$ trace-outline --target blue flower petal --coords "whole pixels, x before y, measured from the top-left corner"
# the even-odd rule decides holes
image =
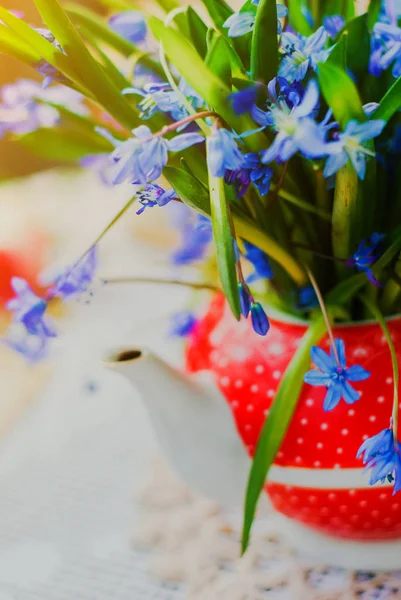
[[[326,412],[333,410],[339,403],[341,399],[342,393],[341,387],[338,385],[333,385],[328,388],[326,396],[324,400],[323,406],[323,410]]]
[[[336,364],[334,358],[325,352],[324,350],[317,346],[312,346],[310,354],[312,360],[317,367],[326,373],[330,373],[331,370],[336,368]]]
[[[328,386],[332,381],[330,376],[316,369],[309,370],[304,376],[304,381],[308,384],[314,386]]]
[[[363,368],[362,366],[358,365],[353,365],[347,369],[347,380],[355,382],[365,380],[370,377],[371,373]]]

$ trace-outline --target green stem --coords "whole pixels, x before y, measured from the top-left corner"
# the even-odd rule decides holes
[[[330,320],[329,316],[322,294],[315,278],[313,274],[307,265],[305,265],[305,270],[306,270],[317,297],[324,319],[329,337],[331,347],[333,351],[336,362],[338,367],[341,368],[341,365],[338,353]]]
[[[399,368],[398,359],[392,337],[384,317],[376,304],[365,296],[360,296],[361,299],[379,323],[382,329],[390,350],[393,373],[393,382],[394,386],[393,397],[392,426],[394,437],[394,441],[397,442],[398,438],[399,410],[399,395],[398,391],[399,385]]]
[[[334,255],[341,258],[348,258],[352,252],[352,247],[355,242],[352,238],[352,234],[354,227],[358,189],[358,175],[349,161],[337,174],[333,211],[332,239]],[[344,276],[345,267],[339,266],[339,275]]]
[[[100,277],[108,284],[129,284],[133,283],[154,284],[162,284],[186,287],[196,290],[208,290],[217,293],[221,293],[221,289],[217,286],[212,284],[206,283],[183,281],[183,280],[143,277],[122,277],[114,278]]]
[[[301,199],[297,196],[285,190],[281,189],[277,192],[274,183],[271,187],[271,190],[276,193],[278,197],[306,211],[314,214],[329,222],[331,219],[331,214],[326,210],[322,208],[313,205]]]

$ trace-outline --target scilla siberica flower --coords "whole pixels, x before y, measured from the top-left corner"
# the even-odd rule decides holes
[[[224,23],[222,27],[228,28],[228,35],[233,38],[242,36],[252,31],[254,27],[256,18],[256,10],[252,11],[245,11],[232,14]],[[277,19],[285,18],[288,13],[288,9],[284,6],[280,4],[277,4]],[[277,30],[280,35],[282,28],[281,23],[278,19],[277,25]],[[253,0],[252,3],[257,6],[259,4],[259,0]]]
[[[178,121],[188,116],[188,112],[182,104],[181,100],[168,83],[162,82],[152,82],[141,88],[134,87],[123,89],[123,95],[132,94],[142,96],[143,100],[137,105],[141,112],[140,117],[145,120],[150,118],[159,111],[161,112],[170,113],[173,120]],[[200,108],[204,105],[204,101],[182,78],[179,83],[179,89],[186,97],[194,109]]]
[[[268,279],[272,278],[273,274],[267,255],[261,250],[257,247],[250,243],[245,241],[244,244],[246,252],[244,256],[254,267],[254,271],[247,279],[247,283],[253,283],[261,279]]]
[[[374,485],[379,482],[384,483],[387,481],[394,484],[394,494],[401,490],[401,445],[399,441],[395,442],[393,430],[389,429],[385,429],[378,434],[366,440],[360,448],[357,454],[357,458],[362,458],[367,470],[371,469],[370,485]]]
[[[189,311],[181,311],[173,315],[171,325],[169,331],[169,335],[175,337],[186,337],[190,335],[193,331],[197,323],[197,319],[193,313]]]
[[[17,277],[13,277],[11,281],[11,285],[16,295],[15,297],[7,302],[6,308],[14,313],[13,319],[14,323],[21,323],[29,334],[38,336],[44,338],[57,336],[50,324],[46,320],[45,315],[47,308],[47,302],[43,299],[37,296],[32,290],[29,285],[24,279]]]
[[[385,236],[379,233],[373,233],[370,238],[361,242],[358,247],[356,252],[347,260],[346,265],[348,267],[355,267],[360,271],[365,272],[370,282],[377,286],[381,285],[374,277],[371,267],[377,261],[381,254],[381,246]]]
[[[117,146],[110,158],[113,165],[112,183],[117,184],[125,182],[144,185],[149,181],[155,181],[161,176],[162,171],[168,160],[168,152],[178,152],[196,144],[204,141],[204,136],[196,133],[190,133],[177,135],[169,141],[158,135],[154,136],[151,130],[146,126],[141,126],[133,130],[134,137],[122,142],[113,139],[106,133],[107,137]]]
[[[146,208],[152,208],[156,206],[162,207],[166,205],[174,199],[177,199],[177,196],[174,190],[172,189],[165,191],[159,186],[155,184],[148,184],[144,189],[137,192],[136,195],[140,204],[143,206],[139,209],[136,214],[138,215],[142,214]]]
[[[146,22],[142,13],[138,11],[125,11],[114,15],[109,20],[109,24],[112,29],[122,37],[135,44],[139,44],[145,41],[147,34],[147,29]]]
[[[58,277],[53,285],[48,292],[48,298],[57,297],[65,301],[68,301],[76,298],[83,293],[86,292],[93,281],[97,267],[97,250],[95,245],[72,267],[66,269],[62,275]]]
[[[324,27],[320,27],[315,33],[308,37],[306,37],[288,32],[284,32],[281,37],[281,51],[284,56],[281,62],[279,70],[279,75],[291,82],[303,80],[310,68],[314,70],[319,62],[325,62],[327,59],[333,47],[325,49],[328,37],[328,33]]]
[[[244,157],[237,144],[235,135],[226,129],[214,127],[212,134],[207,139],[207,160],[210,173],[215,177],[223,178],[227,170],[232,171],[237,171],[243,167],[244,163]]]
[[[260,156],[256,153],[248,153],[243,156],[243,166],[236,171],[226,170],[225,175],[225,180],[227,184],[234,185],[237,192],[237,197],[241,198],[246,192],[252,182],[258,190],[261,196],[267,195],[270,189],[271,181],[273,174],[273,170],[268,166],[262,164]]]
[[[261,336],[266,336],[270,328],[270,323],[268,318],[263,308],[259,302],[252,301],[250,308],[251,319],[253,328],[256,333]]]
[[[324,22],[324,27],[331,38],[334,39],[338,34],[345,26],[345,19],[340,15],[333,15],[325,17]]]
[[[345,346],[343,340],[336,338],[335,343],[339,364],[337,364],[336,357],[332,347],[330,350],[330,355],[320,348],[316,346],[312,347],[311,352],[311,359],[319,369],[313,369],[306,373],[303,380],[310,385],[315,386],[326,386],[327,392],[323,406],[324,411],[329,411],[335,408],[343,397],[347,404],[352,404],[360,399],[360,394],[348,383],[365,380],[370,376],[370,372],[366,371],[361,365],[354,365],[348,368],[346,367]]]
[[[330,144],[330,155],[326,163],[324,171],[324,177],[330,177],[339,170],[350,160],[360,179],[363,180],[366,172],[366,156],[375,156],[375,152],[367,148],[363,144],[368,141],[377,137],[381,134],[386,124],[385,120],[372,120],[365,123],[358,123],[355,119],[348,122],[344,131],[338,134],[338,139]]]
[[[370,62],[370,70],[371,74],[378,76],[381,72],[387,70],[392,64],[392,72],[393,76],[398,78],[401,74],[401,28],[395,23],[391,24],[382,22],[377,22],[374,28],[374,36],[372,44],[372,50]]]
[[[269,95],[272,99],[266,112],[255,106],[251,112],[252,118],[263,127],[270,126],[277,134],[273,143],[262,155],[262,163],[269,163],[276,159],[278,163],[287,162],[296,152],[301,151],[303,155],[309,158],[315,158],[324,156],[328,154],[329,148],[325,139],[327,128],[325,121],[318,125],[312,116],[319,104],[319,90],[315,81],[310,82],[302,99],[296,105],[291,108],[285,94],[276,92],[277,79],[269,83]]]

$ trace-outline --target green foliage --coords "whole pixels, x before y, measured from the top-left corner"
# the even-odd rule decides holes
[[[189,28],[192,42],[201,57],[205,58],[207,50],[207,43],[206,39],[207,33],[207,27],[196,11],[190,6],[189,6],[187,10],[187,15]]]
[[[401,107],[401,77],[399,77],[386,93],[384,97],[380,100],[380,105],[377,109],[372,116],[372,118],[377,119],[381,119],[389,121]]]
[[[88,155],[111,152],[112,148],[109,142],[92,131],[64,126],[59,126],[55,128],[42,128],[21,136],[18,139],[22,144],[37,155],[47,159],[65,162],[76,162]]]
[[[251,58],[251,79],[255,81],[259,81],[267,84],[272,79],[276,76],[278,69],[278,47],[277,24],[277,11],[276,0],[260,0],[257,10],[256,19],[252,37]]]
[[[312,324],[302,339],[300,344],[282,378],[269,414],[265,422],[259,438],[249,477],[246,495],[244,514],[244,520],[242,536],[242,552],[245,552],[249,544],[251,528],[255,517],[258,501],[266,482],[269,471],[284,439],[296,407],[303,384],[304,375],[310,364],[310,350],[313,345],[317,344],[327,331],[323,317],[319,317]]]
[[[332,110],[336,119],[343,128],[348,121],[353,119],[362,122],[366,120],[358,90],[354,83],[344,70],[335,65],[327,63],[320,63],[318,66],[318,76],[321,89],[327,103]]]

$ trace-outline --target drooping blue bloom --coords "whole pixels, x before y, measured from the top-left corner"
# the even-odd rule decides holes
[[[360,399],[360,394],[351,386],[349,382],[355,382],[365,380],[370,376],[370,372],[366,371],[361,365],[354,365],[348,368],[346,367],[345,346],[343,340],[336,339],[335,344],[339,360],[338,364],[332,347],[330,350],[330,355],[317,346],[313,346],[311,350],[311,359],[319,369],[313,369],[306,373],[303,380],[310,385],[315,386],[326,386],[327,392],[323,406],[324,411],[333,410],[343,398],[347,404],[352,404]]]
[[[237,171],[242,168],[244,162],[244,158],[238,146],[235,135],[230,131],[224,128],[215,128],[212,133],[207,139],[207,162],[210,173],[215,177],[224,177],[226,170],[233,171]]]
[[[325,156],[330,152],[326,141],[327,127],[325,121],[318,125],[312,116],[319,104],[319,90],[315,81],[310,82],[302,99],[298,104],[290,108],[285,97],[276,93],[276,79],[269,84],[269,95],[276,101],[269,103],[267,113],[255,106],[251,111],[251,115],[256,122],[262,126],[270,126],[277,134],[271,146],[262,155],[262,163],[269,163],[276,159],[278,163],[286,162],[298,151],[308,158],[316,158]]]
[[[271,181],[273,174],[273,170],[268,166],[262,164],[260,156],[256,153],[248,153],[243,156],[243,167],[235,171],[227,170],[225,174],[225,181],[230,185],[234,185],[237,192],[237,197],[240,198],[245,194],[248,189],[251,182],[255,185],[261,195],[263,196],[267,195],[270,189]]]
[[[67,268],[63,274],[57,278],[55,282],[48,292],[48,298],[55,297],[61,298],[64,301],[75,299],[80,295],[87,291],[89,287],[92,283],[94,278],[98,263],[97,256],[97,249],[94,245],[76,264],[69,268]]]
[[[300,81],[304,79],[309,69],[315,70],[318,63],[326,61],[333,47],[326,49],[328,34],[324,27],[320,27],[315,33],[308,37],[302,36],[298,36],[288,32],[283,33],[281,39],[281,51],[284,55],[279,68],[279,74],[290,82],[294,81]]]
[[[360,448],[357,454],[357,458],[362,458],[363,462],[366,466],[365,470],[371,469],[370,485],[374,485],[379,482],[384,483],[387,481],[394,484],[394,494],[401,490],[401,445],[399,441],[395,442],[394,437],[394,432],[390,429],[386,429],[378,434],[366,440]]]
[[[366,172],[366,156],[375,156],[375,152],[367,148],[362,144],[379,136],[386,125],[386,121],[382,120],[372,120],[365,123],[359,123],[354,120],[350,120],[347,124],[344,132],[338,134],[338,140],[331,143],[329,148],[330,154],[325,166],[324,173],[324,177],[330,177],[339,170],[350,160],[360,179],[363,180]]]
[[[299,290],[298,295],[296,307],[302,310],[310,310],[318,306],[318,301],[315,290],[314,290],[313,286],[305,286]]]
[[[145,41],[147,34],[147,27],[146,22],[142,13],[138,11],[125,11],[114,15],[108,20],[111,28],[122,37],[135,44],[140,44]]]
[[[55,337],[56,333],[52,328],[45,317],[46,310],[48,305],[46,301],[35,294],[25,280],[19,277],[13,277],[11,280],[11,285],[16,295],[13,299],[9,300],[6,304],[6,309],[13,312],[13,321],[16,323],[22,323],[29,334],[33,335],[37,335],[41,337]]]
[[[244,286],[241,282],[238,285],[239,299],[240,297],[241,314],[246,318],[248,318],[251,306],[251,300],[247,288],[246,290]]]
[[[273,275],[270,263],[266,254],[261,250],[257,247],[250,243],[245,241],[244,244],[247,253],[243,256],[254,266],[254,272],[247,279],[247,284],[253,283],[261,279],[271,279]]]
[[[237,92],[230,94],[229,99],[231,101],[234,112],[238,115],[249,113],[251,109],[256,102],[258,90],[259,85],[253,85]]]
[[[370,73],[377,76],[382,72],[386,70],[392,65],[392,75],[397,78],[401,75],[401,28],[395,24],[391,24],[379,21],[374,28],[374,38],[373,36],[370,64]]]
[[[197,319],[193,313],[189,311],[182,311],[177,313],[172,316],[171,326],[169,330],[169,335],[175,337],[186,337],[191,334],[195,327],[197,323]]]
[[[229,37],[235,38],[236,37],[240,37],[252,31],[254,27],[256,18],[256,11],[246,11],[234,13],[227,19],[222,26],[229,29],[228,33]],[[277,23],[277,31],[279,35],[283,29],[279,19],[285,18],[288,13],[287,7],[277,3],[277,15],[278,19]],[[254,0],[252,4],[256,5],[260,4],[258,0]]]
[[[336,38],[339,32],[344,28],[345,24],[345,19],[340,15],[331,15],[324,18],[324,22],[323,23],[326,30],[328,34],[332,39]]]
[[[176,192],[172,189],[168,190],[164,190],[159,186],[155,184],[149,184],[142,190],[137,192],[136,197],[137,195],[138,200],[142,206],[136,213],[138,215],[142,214],[146,208],[151,208],[157,206],[162,207],[166,205],[171,201],[177,198]]]
[[[168,160],[168,152],[179,152],[193,145],[204,141],[204,136],[196,133],[189,133],[177,135],[169,141],[159,135],[153,136],[152,132],[147,126],[143,125],[133,130],[134,137],[123,142],[112,140],[116,147],[110,158],[113,166],[112,183],[117,184],[125,182],[144,185],[148,182],[157,180],[161,175],[164,167]]]
[[[346,265],[348,267],[355,267],[360,271],[365,272],[370,282],[377,286],[381,285],[374,277],[371,267],[377,261],[381,254],[381,247],[385,236],[379,233],[373,233],[369,239],[364,240],[360,243],[356,252],[347,260]]]
[[[176,265],[187,265],[197,261],[203,260],[208,251],[213,237],[211,221],[203,215],[196,213],[186,207],[179,207],[184,209],[184,215],[181,216],[177,224],[180,232],[181,238],[180,244],[171,257],[172,263]]]
[[[252,324],[254,330],[258,335],[262,336],[266,336],[270,328],[270,323],[268,318],[263,308],[259,302],[252,302],[250,309]]]

